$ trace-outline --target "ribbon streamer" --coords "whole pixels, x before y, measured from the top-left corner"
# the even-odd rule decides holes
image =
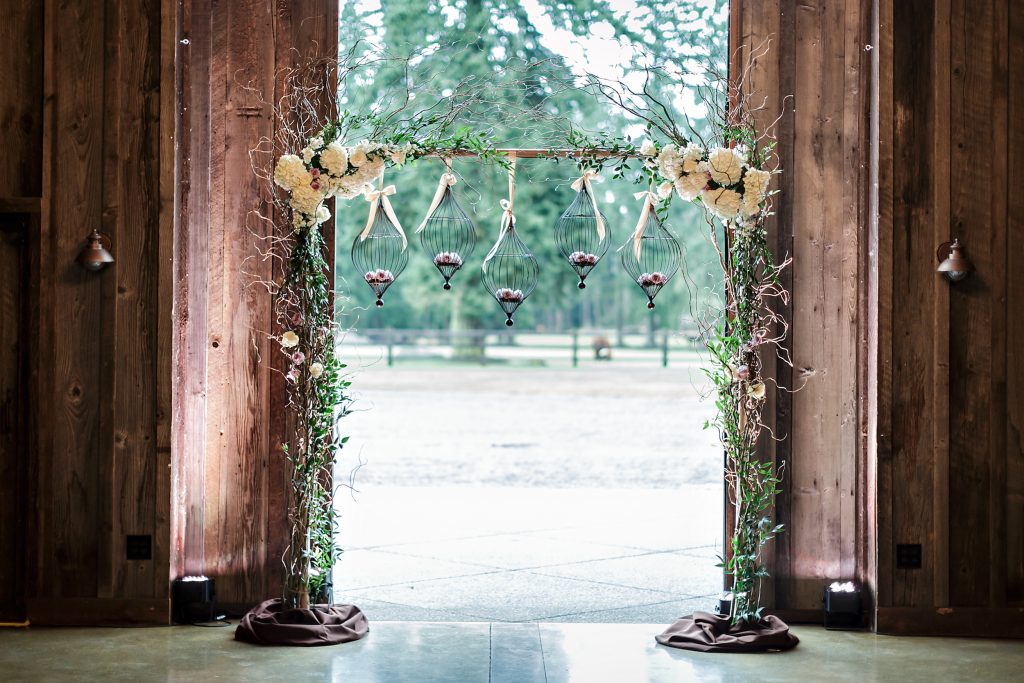
[[[582,176],[572,183],[571,187],[578,192],[584,190],[587,194],[591,202],[594,212],[598,236],[600,241],[604,241],[606,233],[606,227],[601,213],[598,208],[592,185],[593,182],[601,182],[602,180],[596,169],[587,169]]]
[[[456,176],[452,173],[451,162],[447,157],[444,161],[447,170],[441,177],[434,196],[424,219],[414,232],[417,234],[422,232],[440,204],[448,187],[453,186],[457,181]]]
[[[382,207],[385,214],[394,226],[401,237],[403,242],[403,251],[408,247],[408,240],[394,212],[388,197],[396,193],[395,185],[390,185],[367,193],[365,197],[367,201],[372,203],[366,225],[359,236],[360,241],[364,241],[370,232],[376,217],[378,207]],[[381,176],[381,185],[383,185],[383,176]]]
[[[500,204],[503,210],[499,237],[488,253],[484,260],[483,269],[486,273],[489,258],[495,254],[500,244],[502,239],[509,230],[513,228],[515,224],[514,207],[515,183],[515,171],[516,157],[515,152],[509,152],[510,166],[508,174],[509,199],[500,199]]]
[[[645,191],[634,193],[634,199],[644,199],[644,204],[637,224],[633,234],[633,248],[635,257],[639,261],[641,253],[641,248],[642,240],[651,210],[654,208],[655,195],[653,189]]]

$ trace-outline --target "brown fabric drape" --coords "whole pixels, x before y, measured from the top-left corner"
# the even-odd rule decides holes
[[[773,616],[768,616],[758,623],[742,622],[731,626],[729,618],[703,612],[695,612],[692,616],[679,619],[663,633],[655,637],[657,642],[669,647],[704,652],[759,652],[790,649],[798,645],[799,639],[789,631],[789,627],[781,620]]]
[[[317,646],[339,644],[361,639],[369,630],[367,619],[358,607],[351,605],[315,605],[307,609],[284,609],[280,599],[271,599],[262,603],[244,615],[235,631],[236,640],[262,645]]]

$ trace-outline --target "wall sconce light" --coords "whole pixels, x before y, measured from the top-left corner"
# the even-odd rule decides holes
[[[950,242],[940,245],[937,255],[940,264],[936,271],[944,275],[950,282],[959,282],[968,276],[974,269],[973,264],[962,253],[962,248],[957,238]]]
[[[109,238],[101,234],[94,228],[91,233],[87,236],[86,245],[77,256],[76,261],[84,268],[91,271],[99,271],[115,261],[109,250],[110,244]]]

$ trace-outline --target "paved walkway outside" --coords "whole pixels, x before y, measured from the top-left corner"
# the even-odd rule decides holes
[[[355,349],[344,355],[359,371],[354,379],[355,411],[343,420],[344,432],[352,436],[338,470],[339,480],[359,461],[355,500],[340,492],[340,544],[346,551],[335,571],[336,599],[358,603],[373,619],[427,621],[564,621],[668,623],[686,612],[714,607],[723,582],[716,564],[722,537],[722,456],[713,434],[701,429],[714,404],[699,399],[700,369],[614,362],[583,367],[468,367],[442,363],[383,365],[359,356]]]
[[[667,623],[696,609],[712,609],[722,586],[716,556],[720,550],[721,488],[714,485],[692,485],[674,489],[537,489],[449,487],[367,487],[355,501],[343,500],[341,526],[347,549],[335,573],[336,601],[357,603],[372,619],[399,620],[524,622],[529,621],[647,623]]]

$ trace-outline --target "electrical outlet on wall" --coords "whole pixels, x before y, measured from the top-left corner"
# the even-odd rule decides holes
[[[897,568],[906,569],[919,569],[922,565],[922,548],[921,544],[897,544],[896,549],[896,564]]]
[[[152,560],[152,535],[126,535],[126,560]]]

